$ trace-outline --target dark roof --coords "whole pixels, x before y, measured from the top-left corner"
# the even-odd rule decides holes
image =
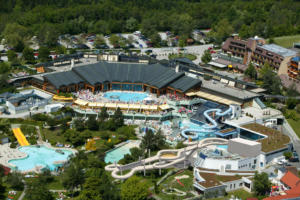
[[[13,96],[14,96],[14,94],[9,92],[5,92],[5,93],[0,94],[0,98],[8,99],[9,98]]]
[[[51,82],[57,89],[61,86],[79,83],[80,82],[86,82],[92,85],[100,84],[106,82],[117,82],[140,83],[144,83],[158,88],[162,88],[174,82],[173,87],[177,89],[184,91],[189,89],[196,84],[200,83],[201,81],[192,78],[188,78],[184,77],[184,72],[177,73],[171,68],[166,67],[158,63],[149,65],[144,64],[122,63],[114,63],[101,62],[97,63],[73,68],[72,71],[56,73],[54,74],[45,75],[45,78]],[[182,80],[180,79],[185,78]]]
[[[185,76],[181,78],[170,84],[170,87],[181,90],[183,92],[185,92],[196,85],[201,83],[201,80],[192,78],[190,77]]]
[[[66,86],[72,84],[77,84],[84,81],[83,80],[83,79],[76,74],[75,72],[71,71],[65,71],[67,72],[62,72],[50,74],[45,75],[44,77],[48,80],[57,88],[59,88],[61,86]]]
[[[189,59],[184,57],[178,57],[180,58],[176,58],[173,60],[179,62],[192,65],[197,65]]]

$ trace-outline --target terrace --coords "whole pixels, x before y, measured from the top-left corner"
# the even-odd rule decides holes
[[[248,129],[262,134],[267,136],[269,136],[263,139],[257,141],[262,144],[262,151],[266,153],[269,152],[274,151],[278,149],[285,148],[287,144],[291,143],[290,142],[290,138],[279,131],[274,129],[272,129],[256,123],[252,123],[250,124],[244,125],[241,127]]]
[[[219,186],[223,185],[224,182],[229,182],[241,179],[242,177],[238,175],[232,176],[228,176],[218,175],[214,173],[209,173],[199,172],[200,176],[206,181],[198,182],[196,182],[200,185],[205,188],[207,188]]]

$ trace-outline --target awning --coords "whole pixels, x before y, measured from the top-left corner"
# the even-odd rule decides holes
[[[194,92],[190,92],[186,93],[186,96],[195,96],[197,94]]]
[[[165,110],[170,109],[170,106],[167,104],[162,104],[164,105],[160,105],[159,107],[161,110]]]
[[[128,106],[130,105],[126,104],[117,104],[117,108],[118,107],[121,109],[128,109]]]
[[[194,94],[197,95],[199,97],[209,100],[220,103],[221,104],[227,104],[225,105],[236,104],[241,105],[242,103],[235,101],[225,98],[211,94],[207,93],[208,92],[199,91]]]
[[[225,68],[228,66],[223,64],[222,64],[212,61],[207,64],[220,68]]]
[[[97,105],[97,103],[93,102],[89,102],[88,105],[90,107],[96,107]]]
[[[129,104],[129,109],[140,109],[141,105],[139,104]]]
[[[74,103],[79,105],[81,106],[85,106],[89,103],[87,101],[79,99],[77,99]]]

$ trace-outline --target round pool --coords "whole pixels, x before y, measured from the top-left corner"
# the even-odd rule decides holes
[[[110,100],[115,101],[130,102],[138,102],[142,101],[149,96],[148,95],[148,94],[140,92],[122,92],[113,91],[109,92],[105,92],[103,97],[104,97]]]

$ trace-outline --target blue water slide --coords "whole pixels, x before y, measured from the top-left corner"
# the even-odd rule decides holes
[[[225,111],[223,113],[221,109],[210,109],[205,111],[204,114],[204,115],[212,125],[208,124],[204,125],[203,128],[208,129],[215,129],[218,125],[218,124],[215,119],[211,118],[208,113],[215,112],[215,116],[218,118],[229,114],[232,112],[232,108],[230,107]]]

